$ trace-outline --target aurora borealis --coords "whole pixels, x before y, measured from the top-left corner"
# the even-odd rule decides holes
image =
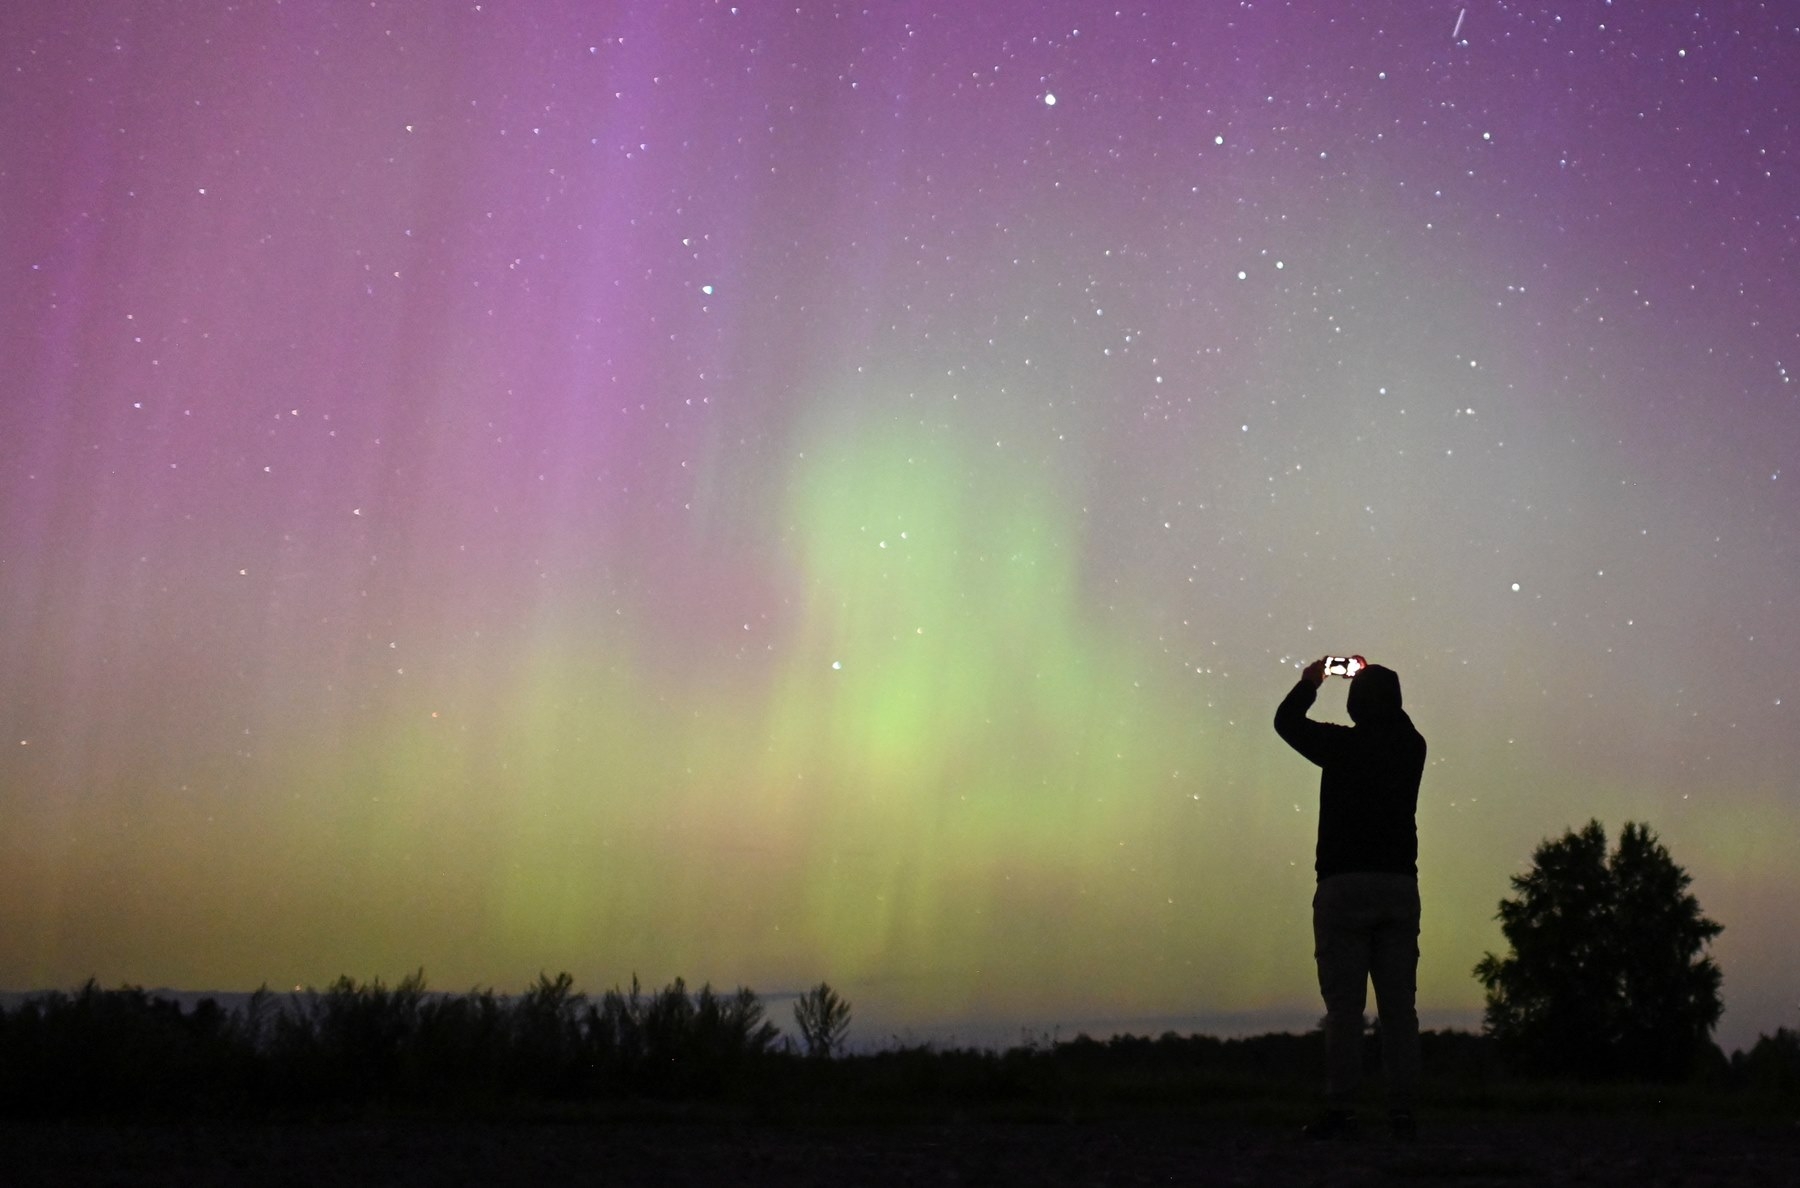
[[[1540,839],[1590,819],[1649,822],[1720,923],[1727,1046],[1797,1022],[1800,970],[1789,934],[1800,877],[1800,727],[1790,673],[1800,655],[1800,21],[1785,5],[1479,4],[350,3],[6,5],[0,26],[0,912],[0,989],[101,982],[235,990],[424,971],[437,988],[518,987],[545,968],[597,990],[637,975],[780,992],[828,980],[857,1006],[857,1034],[1056,1024],[1308,1026],[1320,1015],[1308,932],[1316,773],[1275,738],[1269,719],[1305,659],[1353,651],[1396,669],[1432,754],[1420,801],[1423,1020],[1473,1026],[1496,903]]]

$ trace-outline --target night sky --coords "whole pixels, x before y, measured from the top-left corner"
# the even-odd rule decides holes
[[[1307,1028],[1321,1016],[1310,952],[1317,772],[1273,735],[1270,717],[1307,659],[1349,651],[1396,669],[1432,754],[1420,800],[1424,1022],[1478,1024],[1477,959],[1504,946],[1493,912],[1539,841],[1590,819],[1656,828],[1719,923],[1727,1047],[1800,1022],[1800,690],[1800,12],[1787,3],[796,3],[168,2],[4,5],[0,24],[0,987],[324,985],[340,974],[508,989],[565,968],[587,989],[681,977],[775,994],[827,980],[855,1004],[861,1038],[972,1027]],[[1340,681],[1316,713],[1343,721]]]

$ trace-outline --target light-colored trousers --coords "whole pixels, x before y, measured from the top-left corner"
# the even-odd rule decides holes
[[[1329,876],[1319,881],[1313,902],[1313,924],[1318,978],[1326,1008],[1327,1096],[1331,1105],[1349,1108],[1360,1088],[1362,1077],[1362,1037],[1368,984],[1373,981],[1379,1018],[1384,1077],[1390,1110],[1412,1110],[1419,1076],[1419,1039],[1415,1002],[1421,908],[1416,877],[1410,875],[1356,872]]]

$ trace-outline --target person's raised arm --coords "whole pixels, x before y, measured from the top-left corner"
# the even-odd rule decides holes
[[[1298,752],[1318,766],[1325,763],[1335,736],[1348,728],[1327,723],[1314,722],[1307,717],[1307,712],[1316,700],[1317,691],[1324,678],[1324,661],[1322,657],[1305,667],[1298,682],[1282,701],[1275,714],[1274,727],[1279,736]]]

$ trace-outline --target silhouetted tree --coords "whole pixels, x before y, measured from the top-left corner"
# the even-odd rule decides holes
[[[1646,826],[1628,822],[1610,858],[1603,826],[1592,820],[1584,829],[1539,844],[1531,870],[1510,880],[1517,896],[1500,901],[1498,917],[1513,952],[1503,958],[1488,952],[1473,971],[1486,988],[1485,1030],[1525,1069],[1539,1073],[1672,1079],[1689,1073],[1708,1048],[1709,1036],[1721,1013],[1720,969],[1701,951],[1723,928],[1705,917],[1688,889],[1691,880]]]
[[[1743,1084],[1757,1092],[1787,1098],[1800,1096],[1800,1032],[1780,1027],[1773,1035],[1762,1035],[1748,1053],[1735,1052],[1731,1061],[1732,1070]]]
[[[840,1049],[847,1035],[851,1014],[850,1002],[842,999],[825,981],[798,997],[794,1007],[794,1016],[810,1057],[827,1058]]]

